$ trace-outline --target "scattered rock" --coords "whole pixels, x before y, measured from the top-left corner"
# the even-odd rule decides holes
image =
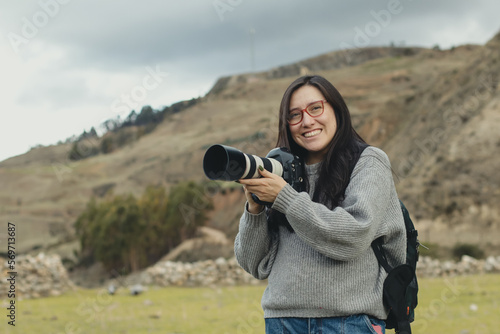
[[[145,290],[145,289],[141,284],[137,284],[131,287],[130,288],[130,294],[134,296],[138,295],[144,292]]]

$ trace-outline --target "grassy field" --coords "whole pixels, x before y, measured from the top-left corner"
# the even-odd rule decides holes
[[[106,290],[78,290],[56,297],[31,300],[17,301],[15,328],[7,324],[7,300],[1,302],[4,315],[1,318],[0,333],[10,334],[19,333],[25,334],[38,333],[56,334],[113,333],[163,333],[198,333],[237,334],[264,333],[264,323],[259,300],[266,286],[243,286],[222,288],[150,288],[140,296],[130,296],[126,290],[119,290],[115,296],[109,296]],[[413,325],[413,333],[440,333],[472,334],[487,333],[500,333],[500,275],[486,275],[441,279],[420,279],[419,305],[416,311],[417,320]]]

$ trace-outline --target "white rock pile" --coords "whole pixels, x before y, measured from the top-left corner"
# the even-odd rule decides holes
[[[496,257],[492,256],[479,260],[464,254],[459,262],[447,261],[441,261],[428,257],[421,256],[417,265],[417,276],[422,277],[436,277],[455,276],[472,274],[491,273],[500,273],[500,256]]]
[[[136,277],[137,281],[144,285],[167,286],[227,286],[243,284],[259,284],[263,282],[254,278],[243,270],[237,263],[234,257],[228,260],[222,258],[191,263],[187,263],[167,261],[162,261],[147,269]],[[459,262],[447,261],[441,261],[427,257],[422,256],[419,261],[417,267],[417,275],[420,277],[437,277],[452,276],[485,273],[500,273],[500,256],[496,257],[491,256],[484,260],[478,260],[468,256],[463,256]]]
[[[62,264],[61,259],[58,255],[47,255],[41,253],[36,256],[26,255],[21,255],[16,257],[14,266],[14,270],[11,269],[7,259],[1,259],[1,271],[2,273],[0,283],[0,296],[7,297],[10,291],[14,291],[16,299],[25,299],[60,295],[64,292],[75,287],[67,275],[66,270]],[[6,279],[12,276],[12,272],[16,273],[14,282]]]
[[[262,282],[254,278],[243,270],[237,263],[234,257],[228,260],[221,258],[214,260],[208,260],[191,263],[187,263],[166,261],[162,261],[147,269],[138,277],[141,284],[147,285],[164,286],[213,286],[215,285],[228,286],[244,284],[258,284]]]
[[[142,272],[137,278],[140,283],[145,285],[166,286],[227,286],[243,284],[258,284],[262,282],[254,278],[243,270],[237,263],[234,257],[228,260],[221,258],[214,260],[210,260],[188,263],[165,261],[160,262]],[[482,260],[475,259],[469,256],[463,256],[459,262],[447,261],[441,261],[427,257],[422,256],[419,261],[417,267],[417,273],[418,277],[441,277],[473,274],[490,273],[500,273],[500,256],[496,257],[491,256],[486,259]]]

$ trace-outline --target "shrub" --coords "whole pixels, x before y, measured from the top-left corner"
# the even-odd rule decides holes
[[[483,250],[477,245],[473,244],[462,243],[458,243],[453,247],[452,252],[453,257],[459,260],[463,255],[467,255],[472,257],[478,259],[484,258],[485,254]]]
[[[99,260],[109,270],[116,270],[122,273],[126,273],[138,270],[154,263],[169,251],[186,239],[193,237],[197,228],[205,223],[207,211],[213,207],[210,198],[202,194],[203,187],[193,182],[186,182],[173,187],[168,196],[163,187],[148,186],[140,199],[136,199],[133,195],[119,195],[112,198],[108,198],[99,203],[93,197],[88,203],[86,208],[75,223],[76,232],[81,244],[80,263],[89,265]]]
[[[74,142],[68,156],[69,159],[74,161],[84,159],[99,154],[99,150],[96,146],[87,144],[83,141],[77,141],[79,142]]]
[[[106,154],[111,153],[114,149],[114,143],[113,138],[110,138],[112,137],[108,135],[108,136],[104,138],[101,142],[100,149],[102,153]]]

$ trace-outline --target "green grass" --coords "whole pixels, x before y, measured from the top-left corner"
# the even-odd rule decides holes
[[[487,334],[500,333],[500,275],[489,274],[491,275],[481,275],[420,280],[419,304],[416,310],[416,320],[412,327],[414,333],[426,333]]]
[[[16,327],[7,325],[5,301],[1,308],[5,314],[1,316],[0,332],[5,334],[18,333],[28,334],[35,333],[71,333],[75,334],[94,333],[186,333],[248,334],[253,333],[264,333],[263,313],[260,305],[260,301],[265,285],[218,288],[150,288],[144,293],[138,296],[130,296],[125,289],[119,290],[115,296],[109,296],[105,290],[78,290],[56,297],[17,301]],[[412,325],[414,334],[449,333],[500,333],[500,275],[491,274],[441,279],[420,279],[419,305],[416,311],[417,320]],[[476,305],[477,310],[471,310],[471,305]]]
[[[116,295],[110,297],[105,289],[95,290],[78,290],[56,297],[17,301],[16,328],[8,325],[5,315],[1,316],[0,333],[21,333],[26,334],[37,333],[82,333],[163,333],[215,333],[219,334],[248,333],[263,333],[263,314],[260,304],[260,299],[265,287],[261,285],[223,288],[150,288],[140,296],[130,296],[127,290],[118,290]],[[3,313],[7,314],[7,310],[2,305]]]

